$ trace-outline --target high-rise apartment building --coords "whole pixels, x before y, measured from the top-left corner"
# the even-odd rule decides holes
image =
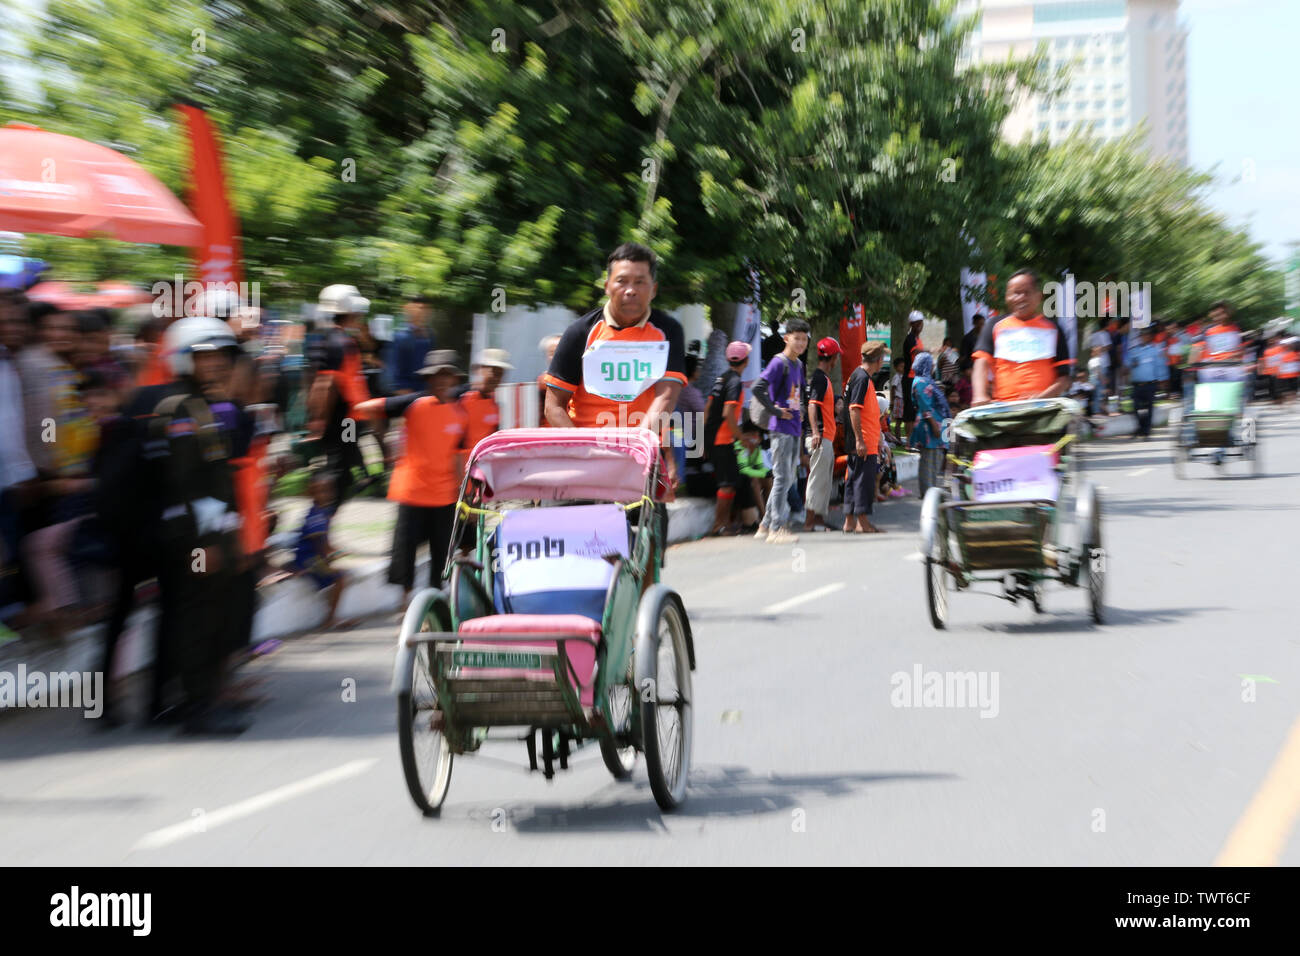
[[[972,38],[968,56],[979,62],[1002,61],[1010,54],[1027,57],[1043,44],[1051,67],[1071,66],[1069,89],[1055,97],[1024,94],[1004,126],[1003,135],[1014,142],[1030,136],[1057,143],[1078,129],[1103,141],[1123,135],[1145,121],[1149,153],[1187,163],[1186,31],[1178,17],[1179,0],[962,0],[958,13],[982,12],[982,22]]]

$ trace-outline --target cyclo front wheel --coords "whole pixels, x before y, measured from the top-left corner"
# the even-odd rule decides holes
[[[690,763],[693,728],[691,658],[687,643],[687,630],[681,606],[673,593],[664,586],[655,586],[644,597],[639,611],[635,660],[636,690],[640,721],[640,735],[652,791],[659,807],[665,811],[675,810],[685,799]]]
[[[420,642],[410,649],[403,688],[398,694],[397,710],[399,743],[404,776],[410,794],[417,807],[427,816],[438,813],[448,791],[453,759],[445,735],[433,725],[439,709],[437,694],[433,680],[430,644]],[[431,608],[425,615],[420,627],[420,632],[429,632],[435,629],[436,620]]]
[[[945,629],[948,612],[948,533],[945,515],[941,512],[942,492],[938,487],[928,490],[923,502],[921,544],[925,567],[927,604],[932,625],[936,629]]]

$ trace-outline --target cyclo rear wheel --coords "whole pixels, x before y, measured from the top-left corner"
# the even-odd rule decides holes
[[[397,709],[399,744],[405,781],[413,801],[425,816],[437,815],[448,791],[453,757],[444,734],[433,726],[434,714],[439,710],[437,694],[432,675],[431,644],[419,643],[411,649],[404,688],[399,692]],[[425,633],[436,631],[437,620],[431,606],[423,616],[419,631]]]

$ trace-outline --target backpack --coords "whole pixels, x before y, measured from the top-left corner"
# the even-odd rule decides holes
[[[757,426],[765,431],[771,430],[773,423],[777,420],[777,416],[770,412],[758,397],[761,388],[763,395],[768,397],[775,404],[770,395],[768,381],[760,376],[754,384],[751,391],[748,408],[750,418]],[[786,390],[793,362],[785,358],[783,368],[782,391]]]

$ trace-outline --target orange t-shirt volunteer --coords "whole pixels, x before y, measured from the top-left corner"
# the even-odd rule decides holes
[[[473,449],[479,441],[498,430],[500,417],[499,408],[493,396],[486,396],[476,389],[470,389],[462,394],[459,400],[467,416],[467,431],[466,448]]]
[[[569,394],[568,413],[577,427],[630,427],[638,424],[653,402],[655,381],[651,381],[630,400],[624,401],[607,397],[589,390],[584,380],[584,364],[602,343],[621,344],[666,343],[666,364],[659,381],[670,380],[686,385],[684,335],[680,324],[673,318],[653,308],[641,321],[623,329],[613,323],[607,305],[575,320],[563,333],[544,381],[546,386]],[[621,362],[617,365],[640,364]]]
[[[384,411],[391,417],[404,414],[406,422],[406,447],[392,474],[387,498],[402,504],[423,507],[440,507],[454,504],[458,500],[460,480],[457,454],[465,450],[468,423],[465,411],[455,402],[443,403],[432,395],[414,395],[387,399]]]
[[[1048,388],[1062,375],[1068,375],[1071,362],[1067,343],[1057,323],[1039,314],[1025,321],[1011,314],[985,324],[972,356],[990,361],[993,367],[993,401],[1008,401],[1031,398]]]

